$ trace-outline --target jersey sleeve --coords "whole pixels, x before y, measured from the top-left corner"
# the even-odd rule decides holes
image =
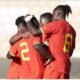
[[[56,27],[55,22],[50,22],[52,23],[49,23],[45,26],[42,28],[40,28],[40,29],[42,33],[43,34],[48,35],[52,33],[55,33],[56,31]]]
[[[11,46],[10,49],[10,53],[13,57],[14,56],[17,54],[17,50],[15,44]]]
[[[33,41],[33,45],[37,44],[41,44],[42,42],[42,41],[41,37],[34,37]]]

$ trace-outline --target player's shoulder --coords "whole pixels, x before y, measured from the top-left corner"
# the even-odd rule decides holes
[[[51,25],[55,24],[59,21],[53,21],[51,22],[47,23],[50,25]]]
[[[68,27],[72,33],[76,36],[76,32],[74,28],[71,24],[67,22],[68,26]]]
[[[58,25],[58,27],[62,25],[65,25],[66,23],[66,21],[65,20],[61,20],[59,21],[54,21],[49,23],[49,25],[52,25],[53,27],[53,25],[57,27]]]
[[[56,25],[60,25],[59,26],[64,28],[64,29],[68,28],[66,29],[70,29],[71,25],[65,20],[60,20],[58,24]]]
[[[67,22],[68,25],[71,30],[75,33],[76,33],[75,29],[74,28],[71,24]]]
[[[57,22],[59,25],[62,24],[60,25],[64,24],[68,24],[66,20],[61,20]]]

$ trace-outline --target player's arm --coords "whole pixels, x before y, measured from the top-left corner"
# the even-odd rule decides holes
[[[17,34],[11,37],[9,41],[10,44],[12,45],[18,41],[23,38],[30,38],[28,37],[33,36],[28,32],[23,33]],[[28,35],[30,36],[27,36]]]
[[[48,65],[53,59],[54,61],[54,58],[48,50],[46,49],[45,48],[42,44],[35,44],[34,46],[37,51],[39,52],[43,59],[44,58],[46,60],[44,65]]]
[[[74,49],[71,49],[70,52],[70,58],[72,56]]]
[[[7,54],[7,58],[10,59],[14,59],[15,56],[10,53],[12,52],[8,51]]]
[[[33,40],[33,45],[36,50],[37,51],[38,51],[42,58],[45,58],[43,59],[47,60],[45,64],[46,66],[48,64],[54,59],[49,50],[50,49],[46,49],[46,46],[45,48],[43,44],[42,46],[42,41],[41,37],[35,37]]]
[[[13,36],[12,36],[9,41],[10,44],[12,45],[16,42],[22,38],[21,35],[22,34],[17,34]]]
[[[43,58],[47,59],[51,59],[52,61],[53,57],[49,51],[44,48],[42,44],[34,44],[34,48],[38,51]]]
[[[11,51],[8,51],[7,56],[8,59],[12,59],[13,60],[17,63],[19,64],[18,61],[20,61],[20,57],[15,56],[12,52],[11,54]]]
[[[11,46],[9,52],[8,50],[7,57],[8,59],[12,59],[16,56],[18,51],[17,52],[16,45],[17,44],[15,44]]]
[[[76,32],[75,32],[72,42],[72,48],[70,50],[70,58],[73,54],[73,52],[75,48],[75,44]]]
[[[52,59],[53,57],[50,52],[50,51],[45,48],[42,44],[42,40],[41,37],[34,37],[33,41],[33,45],[36,50],[40,53],[43,58],[48,59]]]

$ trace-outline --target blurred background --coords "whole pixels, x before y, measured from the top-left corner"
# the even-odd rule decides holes
[[[0,0],[0,73],[0,78],[4,78],[7,71],[9,65],[9,61],[6,62],[6,59],[2,59],[5,58],[6,58],[6,54],[9,49],[9,41],[10,37],[16,33],[17,29],[15,25],[15,20],[18,16],[25,15],[28,13],[33,14],[39,19],[40,14],[44,13],[45,12],[52,12],[54,8],[58,5],[63,4],[67,4],[71,6],[72,10],[72,16],[71,14],[67,20],[72,24],[72,25],[76,31],[77,34],[76,39],[76,47],[73,55],[71,61],[72,59],[72,65],[73,65],[71,74],[72,76],[70,77],[75,78],[80,78],[80,69],[79,71],[80,65],[80,43],[79,45],[80,41],[80,35],[79,37],[80,33],[80,0]],[[5,66],[5,71],[3,71],[1,70],[5,64],[6,67],[7,65],[7,69]],[[8,64],[6,65],[5,63],[6,63]],[[75,75],[76,73],[77,75],[77,76]]]

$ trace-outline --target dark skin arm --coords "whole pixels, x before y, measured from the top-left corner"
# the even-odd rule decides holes
[[[10,53],[10,51],[8,51],[7,55],[6,55],[8,59],[10,59],[14,60],[14,62],[18,63],[16,64],[21,64],[21,60],[20,57],[14,56],[13,57]]]
[[[48,60],[45,64],[46,65],[48,65],[53,59],[53,57],[48,50],[47,50],[40,44],[35,44],[34,47],[40,54],[42,57]]]
[[[12,45],[16,42],[23,38],[28,38],[32,36],[29,32],[24,32],[26,33],[21,33],[13,36],[10,38],[9,43]],[[27,36],[28,35],[30,36]]]
[[[73,52],[75,48],[75,43],[76,33],[74,34],[75,36],[73,36],[73,41],[72,44],[73,42],[72,47],[70,50],[70,58],[73,54]],[[74,30],[74,32],[75,32],[75,31]]]
[[[8,59],[14,59],[14,55],[13,57],[10,53],[10,51],[8,51],[7,56]]]
[[[70,58],[72,56],[74,49],[71,49],[70,52]]]
[[[20,33],[19,35],[15,35],[10,38],[9,43],[12,45],[16,42],[22,38]]]

